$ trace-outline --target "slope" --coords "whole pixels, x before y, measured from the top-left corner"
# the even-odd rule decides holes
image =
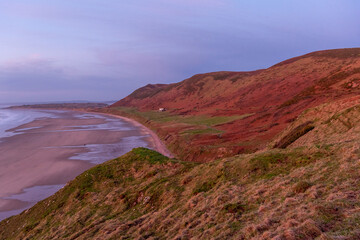
[[[267,69],[250,72],[219,72],[196,75],[179,83],[166,85],[149,85],[136,91],[104,111],[116,114],[124,115],[134,118],[155,130],[177,156],[183,160],[200,161],[208,161],[226,156],[232,156],[239,153],[247,153],[262,149],[306,109],[330,101],[360,94],[360,48],[321,51],[312,53],[282,62]],[[159,113],[155,111],[161,107],[168,109],[167,113]]]
[[[7,239],[191,239],[359,239],[360,195],[360,97],[351,97],[331,102],[309,109],[290,125],[263,151],[250,154],[243,154],[207,163],[199,164],[169,159],[155,152],[142,148],[135,149],[126,155],[95,167],[84,173],[71,182],[56,194],[17,216],[12,217],[0,223],[0,239]],[[280,141],[294,133],[295,128],[311,121],[313,129],[292,142],[284,149],[271,149]]]

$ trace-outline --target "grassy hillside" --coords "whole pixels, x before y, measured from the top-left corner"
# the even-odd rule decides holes
[[[226,156],[231,156],[241,153],[254,152],[265,147],[306,109],[331,101],[359,95],[360,91],[360,47],[351,49],[338,49],[311,53],[284,61],[267,69],[250,72],[220,72],[201,74],[196,75],[179,83],[167,85],[149,85],[139,89],[110,107],[105,111],[135,118],[156,131],[172,150],[183,160],[198,161],[209,161]],[[194,124],[193,119],[207,119],[211,120],[216,119],[225,119],[215,123],[198,122]],[[167,113],[156,113],[160,106],[168,109]]]
[[[228,116],[215,116],[203,115],[199,116],[185,115],[180,115],[168,112],[148,111],[139,111],[135,108],[121,107],[113,107],[111,108],[101,109],[100,112],[113,114],[128,117],[134,119],[155,131],[160,138],[165,142],[167,146],[178,158],[186,161],[207,162],[223,157],[232,156],[241,153],[254,151],[255,149],[250,142],[232,142],[222,136],[226,133],[220,128],[225,124],[230,124],[237,120],[243,120],[253,115],[252,113]]]
[[[147,239],[288,239],[360,239],[360,217],[360,161],[360,96],[347,99],[321,105],[306,111],[269,145],[267,149],[256,153],[239,155],[201,164],[169,159],[151,150],[138,148],[121,157],[102,164],[87,171],[68,184],[57,193],[20,215],[12,217],[0,223],[0,239]],[[312,130],[300,135],[283,149],[272,149],[278,142],[289,138],[300,125],[308,122],[312,123]]]

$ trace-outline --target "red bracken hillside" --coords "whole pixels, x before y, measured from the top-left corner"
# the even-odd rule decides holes
[[[151,127],[156,130],[174,152],[186,159],[202,161],[224,156],[228,156],[243,152],[250,152],[265,147],[282,130],[305,110],[323,103],[360,94],[360,47],[351,49],[340,49],[315,52],[281,62],[267,69],[250,72],[217,72],[196,75],[179,83],[148,85],[135,91],[127,97],[113,104],[109,110],[135,108],[140,112],[153,112],[161,107],[167,109],[167,116],[190,117],[199,119],[202,115],[214,120],[220,117],[240,116],[226,121],[221,121],[207,125],[210,129],[205,129],[204,125],[170,119],[159,121],[153,116],[144,118]],[[193,148],[192,154],[185,155],[180,153],[179,148]],[[183,136],[192,131],[190,136]],[[204,146],[208,147],[204,151]]]

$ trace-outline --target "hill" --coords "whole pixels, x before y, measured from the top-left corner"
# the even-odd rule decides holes
[[[84,110],[88,110],[96,108],[103,108],[109,105],[105,103],[93,103],[87,102],[85,103],[53,103],[39,104],[23,105],[8,107],[11,109],[22,108],[41,109],[65,109]]]
[[[179,83],[166,85],[148,85],[135,91],[127,97],[119,101],[105,111],[112,113],[129,116],[154,129],[167,144],[171,150],[184,160],[199,161],[208,161],[226,156],[231,156],[236,154],[254,152],[267,146],[274,138],[278,134],[292,122],[306,109],[326,102],[358,95],[360,94],[360,48],[340,49],[315,52],[281,62],[267,69],[250,72],[217,72],[196,75]],[[160,107],[168,109],[166,113],[156,113]]]
[[[319,105],[304,112],[290,125],[264,150],[256,153],[239,155],[201,164],[170,159],[150,150],[138,148],[121,157],[97,166],[83,173],[54,195],[19,215],[0,222],[0,239],[181,239],[360,239],[359,225],[360,187],[360,97],[358,96]],[[294,141],[284,149],[272,147],[283,139],[287,139],[296,132],[299,126],[311,122],[313,130]]]

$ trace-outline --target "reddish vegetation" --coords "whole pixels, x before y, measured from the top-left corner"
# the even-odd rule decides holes
[[[252,116],[216,126],[215,128],[224,132],[220,138],[213,134],[202,134],[191,140],[192,148],[207,145],[212,145],[222,147],[227,147],[228,155],[232,155],[241,152],[253,151],[262,148],[301,113],[306,109],[328,101],[360,94],[360,48],[355,49],[344,49],[315,52],[281,62],[267,69],[250,72],[219,72],[196,75],[179,83],[166,85],[162,84],[148,85],[137,90],[127,97],[112,105],[112,108],[119,107],[135,107],[140,111],[156,110],[160,107],[167,108],[171,114],[187,115],[230,116],[234,115],[253,114]],[[178,127],[168,128],[165,130],[172,133],[173,137],[183,129]],[[219,155],[218,147],[216,151],[208,152],[212,159]],[[150,123],[154,129],[159,129],[165,124]],[[162,130],[158,130],[163,138],[171,138]],[[194,160],[195,156],[187,159]]]

